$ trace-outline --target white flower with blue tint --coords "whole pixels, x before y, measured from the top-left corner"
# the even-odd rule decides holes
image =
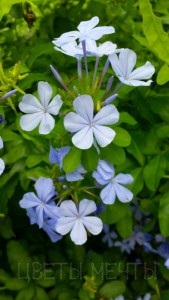
[[[60,37],[55,39],[53,42],[57,47],[60,47],[64,45],[72,42],[78,39],[80,41],[92,40],[96,40],[100,39],[103,35],[108,34],[114,33],[115,31],[114,27],[110,26],[102,26],[96,27],[96,26],[99,22],[99,18],[96,16],[91,19],[92,20],[84,21],[80,22],[80,23],[77,28],[79,30],[77,31],[72,31],[65,33],[63,33]]]
[[[77,113],[71,112],[66,115],[64,119],[64,125],[66,130],[74,134],[72,138],[72,142],[77,148],[84,149],[89,149],[93,144],[96,145],[96,141],[102,148],[106,146],[112,142],[116,134],[114,130],[104,125],[110,125],[118,122],[119,118],[119,113],[114,105],[108,105],[102,108],[98,113],[94,115],[94,105],[91,96],[87,95],[81,95],[74,100],[73,105],[76,112]]]
[[[52,101],[50,101],[52,96],[52,89],[50,85],[46,82],[40,81],[38,84],[38,90],[39,100],[34,96],[30,94],[27,94],[23,96],[22,100],[19,104],[19,107],[22,112],[27,113],[21,117],[20,121],[20,125],[22,129],[26,131],[30,131],[34,129],[39,125],[39,133],[42,134],[47,134],[51,132],[55,125],[55,121],[51,114],[54,115],[58,115],[60,109],[62,105],[62,101],[59,95],[55,96]]]
[[[60,208],[56,206],[55,201],[54,203],[53,198],[56,194],[52,179],[48,178],[40,178],[36,181],[35,185],[35,188],[37,195],[33,192],[29,192],[24,195],[22,200],[19,201],[20,207],[27,209],[34,208],[34,210],[27,211],[30,218],[31,224],[37,223],[39,226],[39,228],[42,228],[45,220],[48,218],[54,218],[54,219],[60,216],[61,212]]]
[[[3,159],[0,158],[0,176],[2,174],[5,168],[5,164]],[[0,138],[0,149],[4,148],[3,147],[3,141],[1,137]]]
[[[133,193],[125,187],[123,185],[131,184],[133,181],[133,177],[129,174],[125,174],[121,173],[115,176],[114,166],[106,161],[104,160],[99,160],[99,163],[96,171],[93,172],[93,176],[100,185],[105,185],[105,186],[102,190],[100,196],[104,204],[112,204],[115,202],[116,196],[121,202],[125,203],[131,201],[133,197]]]
[[[133,70],[135,66],[137,57],[135,52],[129,49],[123,49],[120,51],[119,58],[116,53],[111,54],[109,57],[110,62],[113,69],[116,75],[123,84],[134,86],[148,86],[151,84],[152,80],[146,80],[150,78],[151,78],[155,71],[155,69],[151,63],[146,61],[145,65],[144,65]]]
[[[52,164],[59,164],[60,170],[62,171],[63,160],[64,158],[68,153],[71,149],[71,147],[67,146],[61,148],[55,149],[51,146],[50,148],[49,159]],[[62,180],[66,179],[69,183],[70,182],[76,181],[84,179],[84,176],[83,176],[86,172],[86,171],[81,164],[80,164],[75,171],[71,172],[66,172],[65,175],[66,176],[58,177],[58,180],[62,179]]]
[[[148,293],[143,297],[139,297],[135,300],[150,300],[151,299],[151,295]]]
[[[98,57],[101,57],[105,55],[109,55],[115,51],[117,47],[117,45],[109,41],[102,43],[104,44],[97,45],[95,41],[96,40],[91,40],[87,41],[86,45],[86,49],[88,53],[92,53],[90,54]]]
[[[62,235],[66,235],[67,233],[71,232],[70,235],[71,240],[77,245],[81,245],[85,243],[87,240],[87,231],[94,235],[98,235],[102,230],[103,226],[102,222],[98,217],[92,216],[87,216],[90,214],[96,211],[97,208],[95,203],[91,200],[90,200],[85,199],[81,200],[78,206],[71,200],[66,200],[61,203],[60,207],[62,210],[64,216],[59,218],[56,225],[56,231]]]

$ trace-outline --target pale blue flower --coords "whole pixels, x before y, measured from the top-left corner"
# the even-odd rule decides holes
[[[103,242],[108,244],[108,247],[112,247],[114,244],[113,238],[114,239],[118,238],[117,237],[117,235],[114,231],[110,231],[110,226],[107,224],[103,224],[103,230],[105,234],[104,235],[102,239],[102,243]]]
[[[64,216],[59,218],[56,225],[56,231],[62,235],[66,235],[67,233],[71,232],[70,235],[71,240],[77,245],[81,245],[85,243],[87,240],[87,231],[94,235],[98,235],[102,230],[103,226],[102,222],[98,217],[92,216],[87,216],[90,214],[96,211],[97,208],[95,202],[91,200],[83,199],[83,201],[82,199],[78,205],[77,205],[71,200],[66,200],[61,203],[60,207],[62,210]]]
[[[67,146],[57,149],[54,149],[51,145],[50,150],[49,159],[51,163],[55,164],[59,164],[60,168],[61,172],[62,171],[63,159],[68,153],[70,151],[71,147]],[[80,164],[74,172],[67,172],[66,171],[65,176],[58,177],[58,179],[62,181],[62,180],[66,179],[69,183],[70,182],[81,180],[85,177],[82,175],[86,173],[86,171],[81,164]]]
[[[148,293],[143,297],[137,297],[136,300],[150,300],[151,299],[151,295]]]
[[[57,221],[58,217],[56,216],[54,217],[51,218],[53,219],[46,217],[48,218],[44,218],[42,227],[41,228],[47,233],[49,237],[52,242],[56,242],[60,240],[63,237],[60,234],[56,233],[55,228]],[[26,211],[28,216],[30,220],[31,225],[36,224],[38,224],[38,216],[36,212],[36,208],[34,207],[30,208],[29,207]]]
[[[37,195],[35,193],[31,192],[26,193],[23,197],[19,202],[20,206],[23,208],[27,209],[34,208],[34,210],[32,211],[28,211],[29,216],[30,218],[31,224],[37,223],[39,225],[39,229],[43,227],[44,220],[46,220],[46,218],[55,218],[59,216],[60,216],[61,212],[60,208],[56,206],[55,201],[54,203],[53,198],[56,194],[55,189],[53,185],[53,181],[49,178],[44,178],[42,177],[37,180],[35,184],[35,188]],[[37,215],[37,219],[36,221],[36,217]]]
[[[164,265],[168,270],[169,268],[169,258],[167,258],[164,264]]]
[[[77,28],[79,30],[77,31],[72,31],[65,33],[64,33],[58,38],[57,38],[52,42],[58,47],[60,47],[64,45],[72,42],[78,39],[80,41],[92,40],[96,40],[100,39],[103,35],[108,34],[114,33],[115,31],[114,27],[110,26],[102,26],[96,27],[96,26],[99,22],[99,18],[96,16],[91,19],[87,21],[81,21]]]
[[[155,69],[151,63],[147,61],[145,65],[140,67],[133,70],[135,66],[137,57],[135,52],[129,49],[123,49],[120,51],[119,58],[116,53],[111,54],[109,57],[110,62],[113,69],[116,75],[123,84],[134,86],[148,86],[151,84],[152,80],[145,81],[150,78],[151,78],[155,71]]]
[[[4,172],[5,166],[4,160],[0,158],[0,175]],[[3,147],[3,141],[1,137],[0,138],[0,149],[4,148]]]
[[[133,193],[123,186],[132,183],[133,179],[133,178],[130,174],[126,174],[120,173],[119,174],[115,176],[114,166],[106,161],[104,160],[99,160],[99,163],[96,171],[93,172],[93,176],[100,185],[105,185],[105,186],[102,190],[100,196],[104,204],[112,204],[115,202],[116,196],[121,202],[125,203],[131,201],[133,197]]]
[[[57,222],[58,219],[56,218],[57,219],[52,218],[54,219],[48,219],[44,221],[42,228],[48,235],[50,239],[53,243],[58,241],[63,238],[62,237],[60,234],[56,233],[55,229]]]
[[[30,94],[27,94],[23,96],[22,100],[19,104],[19,107],[22,112],[27,113],[21,117],[20,121],[20,125],[22,129],[26,131],[30,131],[34,129],[39,125],[39,133],[42,134],[47,134],[51,132],[55,125],[55,121],[51,114],[54,115],[58,115],[60,109],[62,105],[62,101],[59,95],[56,95],[50,103],[50,100],[52,96],[52,89],[50,85],[46,82],[40,81],[38,84],[38,90],[39,100],[34,96]]]
[[[74,100],[73,105],[76,112],[77,113],[71,112],[66,115],[64,119],[64,125],[67,131],[72,132],[70,133],[75,133],[72,138],[72,142],[77,148],[84,149],[89,149],[93,144],[96,145],[96,141],[102,148],[106,146],[112,142],[116,134],[114,130],[104,125],[108,125],[113,124],[117,122],[119,118],[119,113],[113,104],[108,105],[104,107],[94,116],[94,106],[92,98],[88,95],[81,95]]]

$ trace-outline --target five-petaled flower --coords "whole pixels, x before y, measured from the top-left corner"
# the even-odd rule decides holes
[[[132,183],[133,179],[133,177],[129,174],[123,174],[121,173],[115,176],[114,166],[106,161],[102,160],[99,160],[99,163],[96,171],[93,172],[93,176],[99,184],[105,186],[102,190],[100,196],[104,204],[112,204],[115,202],[116,196],[121,202],[125,203],[131,201],[133,197],[133,193],[129,190],[122,185],[124,185]]]
[[[136,59],[137,57],[135,52],[129,49],[123,49],[120,51],[119,58],[116,53],[110,54],[109,59],[112,67],[116,75],[123,84],[134,86],[148,86],[151,84],[152,80],[144,81],[150,78],[154,73],[155,72],[155,68],[153,66],[150,62],[146,62],[144,66],[139,67],[134,70],[133,70],[136,63]]]
[[[77,245],[81,245],[85,243],[87,239],[87,231],[94,235],[98,235],[102,230],[103,225],[101,219],[95,216],[87,216],[90,214],[96,211],[97,207],[93,200],[84,199],[82,200],[81,200],[78,206],[71,200],[66,200],[61,203],[60,207],[64,216],[59,218],[58,219],[56,226],[56,231],[62,235],[66,235],[69,232],[71,232],[70,235],[71,240]]]
[[[72,138],[72,142],[77,148],[84,149],[89,149],[93,143],[96,147],[96,142],[102,147],[106,146],[112,142],[116,134],[114,130],[104,125],[109,125],[113,124],[117,122],[119,118],[119,113],[114,105],[111,104],[104,107],[94,116],[94,105],[91,96],[87,95],[81,95],[74,100],[73,105],[76,112],[77,113],[71,112],[66,115],[64,119],[64,125],[67,131],[72,132],[70,133],[75,133]]]
[[[68,44],[78,39],[80,42],[88,40],[96,40],[100,39],[103,35],[108,34],[114,33],[115,31],[114,27],[112,26],[104,26],[94,27],[99,23],[99,19],[96,15],[95,17],[91,18],[91,20],[85,21],[80,22],[80,23],[77,28],[79,30],[77,31],[71,31],[64,33],[58,38],[57,38],[52,42],[58,47],[60,47],[66,44]]]
[[[53,218],[55,219],[61,215],[61,209],[57,206],[56,205],[53,199],[53,198],[56,194],[55,188],[54,188],[52,179],[48,178],[44,178],[42,177],[37,180],[35,184],[35,188],[37,195],[33,192],[29,192],[24,195],[22,201],[21,199],[19,203],[21,207],[26,209],[34,208],[34,210],[27,211],[30,218],[32,224],[36,222],[39,226],[39,228],[42,228],[47,218]]]
[[[39,125],[39,133],[42,134],[48,134],[53,129],[55,125],[55,121],[51,114],[54,115],[58,115],[60,109],[62,105],[62,101],[59,95],[56,95],[50,103],[50,100],[52,96],[52,89],[50,85],[46,82],[40,81],[38,84],[38,93],[40,101],[34,96],[30,94],[27,94],[23,96],[22,100],[19,104],[19,107],[22,112],[26,113],[26,115],[23,115],[20,120],[20,125],[22,129],[26,131],[30,131],[34,129]]]

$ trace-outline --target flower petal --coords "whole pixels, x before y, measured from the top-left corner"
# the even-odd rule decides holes
[[[87,32],[87,37],[91,39],[97,40],[101,38],[103,35],[107,34],[111,34],[115,32],[115,30],[113,26],[100,26],[96,28],[93,28],[88,34]]]
[[[74,108],[79,115],[87,121],[87,123],[91,122],[93,119],[93,111],[94,107],[92,97],[88,95],[81,95],[74,100],[73,104]]]
[[[19,204],[21,208],[25,208],[25,209],[38,206],[40,203],[41,205],[41,202],[37,196],[32,192],[31,192],[24,194],[23,198],[19,201]]]
[[[91,17],[93,18],[87,21],[84,21],[80,22],[80,23],[77,28],[81,33],[90,32],[90,30],[94,28],[99,22],[99,19],[96,15],[95,17]]]
[[[35,189],[37,193],[39,199],[44,202],[46,203],[55,195],[56,195],[55,189],[53,184],[53,180],[49,178],[44,178],[42,177],[38,179],[35,184]]]
[[[40,123],[43,116],[43,113],[41,112],[39,113],[35,113],[24,115],[21,117],[20,121],[20,125],[22,129],[26,131],[30,131],[36,128],[39,124]]]
[[[0,149],[4,148],[3,147],[3,141],[1,137],[0,138]]]
[[[59,218],[58,218],[55,228],[56,231],[62,235],[64,235],[71,231],[76,221],[75,217],[61,217]]]
[[[76,206],[74,202],[71,200],[65,200],[61,203],[60,208],[62,209],[64,216],[69,217],[76,217],[78,215],[78,211]]]
[[[57,46],[60,47],[66,44],[70,43],[74,41],[78,38],[79,38],[80,33],[77,31],[71,31],[64,33],[58,38],[54,39],[53,43]]]
[[[122,184],[131,184],[133,182],[133,178],[130,174],[126,174],[120,173],[116,176],[115,175],[114,181],[115,179],[115,182]]]
[[[0,176],[2,174],[5,168],[5,164],[3,160],[3,159],[0,158]]]
[[[120,52],[119,56],[119,60],[121,64],[123,69],[123,73],[125,78],[126,78],[127,80],[130,75],[136,63],[136,59],[137,59],[136,53],[132,50],[125,48],[127,49],[122,49]]]
[[[23,96],[22,100],[19,104],[19,107],[22,112],[27,113],[31,113],[29,114],[40,112],[44,111],[43,110],[43,108],[41,104],[37,99],[37,98],[30,94],[27,94]]]
[[[41,81],[39,82],[38,83],[38,91],[39,97],[43,107],[47,108],[47,107],[52,96],[52,94],[53,92],[51,87],[47,82]]]
[[[64,119],[64,126],[66,130],[73,133],[74,132],[76,132],[82,129],[88,125],[87,121],[79,115],[73,112],[71,112],[67,114]]]
[[[106,204],[113,204],[115,202],[116,196],[114,185],[115,184],[110,183],[103,189],[102,190],[100,194],[100,198],[101,197],[103,203]]]
[[[87,234],[84,226],[81,220],[79,219],[77,219],[74,225],[70,235],[71,239],[76,245],[80,245],[84,244],[87,240]]]
[[[102,108],[95,116],[93,120],[94,124],[99,125],[108,125],[113,124],[117,122],[118,122],[119,118],[119,113],[115,106],[111,104],[109,104]]]
[[[121,185],[117,183],[114,183],[115,192],[117,196],[117,197],[119,200],[120,201],[124,203],[131,201],[133,197],[133,193],[129,190]]]
[[[139,80],[148,79],[154,74],[155,70],[154,66],[149,62],[146,62],[146,64],[140,67],[135,69],[131,74],[129,78],[129,80]]]
[[[88,149],[92,146],[93,142],[93,132],[92,128],[94,127],[85,126],[87,127],[85,127],[78,132],[72,137],[72,141],[74,145],[78,148],[83,149]]]
[[[84,217],[83,219],[83,223],[85,227],[88,231],[94,235],[98,235],[102,230],[103,228],[103,224],[101,220],[102,219],[97,218],[99,217],[87,216],[89,217]]]
[[[39,129],[39,133],[42,134],[49,134],[54,127],[55,125],[55,121],[53,117],[48,113],[44,113],[42,116],[40,123]]]
[[[60,109],[62,105],[62,101],[59,95],[56,95],[50,103],[49,103],[47,111],[49,111],[47,112],[54,115],[58,115]]]
[[[79,206],[79,212],[80,216],[85,216],[90,214],[96,211],[97,208],[95,202],[91,200],[85,199],[84,199],[80,201]]]
[[[95,138],[97,142],[101,147],[105,147],[110,144],[113,140],[116,134],[114,130],[108,127],[99,125],[95,125],[94,127],[93,125],[93,133]]]

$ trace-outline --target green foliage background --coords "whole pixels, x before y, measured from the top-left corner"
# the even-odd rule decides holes
[[[0,0],[0,58],[2,65],[0,69],[0,95],[17,86],[18,92],[13,98],[0,102],[0,113],[5,117],[7,124],[1,124],[1,135],[4,141],[4,148],[1,152],[1,157],[5,160],[6,166],[5,172],[0,178],[0,300],[49,300],[72,300],[109,299],[124,293],[127,299],[133,299],[137,296],[150,292],[153,300],[166,300],[169,296],[168,282],[169,278],[169,271],[163,267],[163,261],[138,248],[135,257],[129,257],[119,252],[117,248],[107,249],[101,242],[101,238],[91,238],[87,245],[78,247],[73,245],[68,238],[56,244],[52,244],[46,235],[35,226],[31,226],[25,214],[20,208],[18,204],[24,193],[32,189],[30,178],[44,176],[53,176],[54,171],[48,161],[50,140],[54,138],[56,143],[61,141],[65,133],[62,125],[58,121],[57,128],[47,136],[39,136],[37,132],[27,133],[22,131],[18,122],[21,114],[18,108],[18,104],[24,92],[31,93],[36,90],[37,82],[41,80],[50,82],[55,92],[62,93],[50,71],[49,64],[54,65],[67,83],[76,75],[76,62],[54,50],[51,41],[62,33],[76,28],[80,21],[90,19],[94,14],[99,16],[101,25],[113,25],[117,31],[110,39],[120,47],[129,48],[135,51],[138,56],[138,65],[143,65],[148,59],[155,66],[156,70],[151,87],[124,87],[120,90],[117,105],[121,115],[117,129],[117,137],[111,147],[102,152],[103,157],[107,157],[116,165],[117,170],[132,173],[134,180],[131,189],[139,202],[140,210],[148,212],[150,216],[149,222],[145,227],[145,231],[154,234],[160,231],[165,237],[169,238],[169,89],[168,85],[169,77],[169,6],[168,1],[162,0],[157,1],[139,0],[85,0],[61,0],[47,1],[37,0],[29,1],[31,9],[31,16],[25,10],[26,4],[20,1],[12,0]],[[103,213],[102,219],[109,224],[113,224],[122,238],[131,236],[134,221],[128,205],[117,203]],[[144,276],[142,268],[137,278],[135,278],[132,268],[129,272],[129,278],[125,276],[126,264],[138,257],[150,262],[150,271],[155,260],[159,262],[156,276]],[[95,154],[92,149],[89,153],[82,154],[82,160],[89,171],[94,170],[96,165]],[[71,166],[64,160],[64,170],[73,170],[78,163],[76,154]],[[106,276],[105,264],[109,264],[111,276]],[[94,277],[92,266],[95,266]],[[121,268],[115,268],[114,263]],[[91,157],[92,166],[88,158]]]

